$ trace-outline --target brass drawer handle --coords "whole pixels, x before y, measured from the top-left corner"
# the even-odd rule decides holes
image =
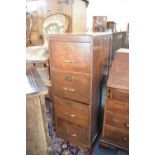
[[[75,115],[73,114],[68,115],[71,117],[75,117]]]
[[[67,91],[71,92],[75,92],[75,89],[69,88],[64,87],[64,90]]]
[[[127,122],[126,127],[129,128],[129,123],[128,124]]]
[[[75,134],[71,134],[68,130],[67,133],[68,134],[73,137],[74,137],[78,136]]]
[[[75,60],[64,60],[64,63],[75,63]]]
[[[71,117],[75,117],[77,115],[73,114],[68,114],[66,111],[65,114]]]

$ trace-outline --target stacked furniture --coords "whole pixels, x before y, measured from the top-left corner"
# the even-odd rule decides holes
[[[103,70],[104,66],[108,66],[108,61],[105,61],[110,54],[110,49],[112,36],[111,33],[100,33],[92,34],[83,33],[75,34],[55,34],[49,36],[49,52],[50,68],[54,101],[55,120],[56,126],[56,131],[57,135],[66,140],[81,147],[91,147],[100,130],[100,100],[102,75]]]
[[[51,139],[49,135],[48,128],[48,122],[46,112],[45,98],[44,97],[48,92],[48,91],[40,77],[39,74],[34,67],[28,67],[26,71],[26,77],[27,81],[26,86],[26,154],[29,155],[46,155],[51,152],[50,146],[51,142]]]
[[[111,146],[115,146],[120,148],[123,149],[128,150],[129,146],[129,53],[124,53],[128,51],[127,50],[124,52],[116,52],[116,54],[112,63],[112,65],[109,76],[107,86],[107,90],[105,102],[104,113],[104,118],[102,135],[101,144],[110,144]]]

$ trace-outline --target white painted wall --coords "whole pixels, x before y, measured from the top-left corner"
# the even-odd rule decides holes
[[[131,22],[129,21],[130,15],[129,16],[131,9],[129,12],[129,0],[89,0],[89,4],[87,10],[87,30],[90,31],[92,30],[93,20],[93,16],[106,16],[109,18],[106,20],[115,21],[117,23],[116,27],[117,31],[121,31],[126,30],[127,26],[127,23]]]

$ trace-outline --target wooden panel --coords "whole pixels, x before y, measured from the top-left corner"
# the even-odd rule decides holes
[[[123,132],[119,130],[118,129],[108,125],[105,125],[104,130],[104,138],[107,140],[119,145],[121,145],[125,147],[129,147],[129,133],[127,132]]]
[[[84,128],[79,126],[75,124],[70,123],[62,119],[58,118],[57,119],[56,123],[57,127],[56,125],[57,129],[56,127],[57,131],[56,129],[58,135],[59,135],[65,139],[75,144],[77,144],[83,146],[88,146],[89,144],[89,128]]]
[[[68,42],[70,43],[62,42],[55,42],[51,44],[51,49],[52,51],[51,55],[51,59],[52,67],[58,68],[60,69],[64,69],[69,71],[84,72],[90,73],[90,44],[88,43],[76,43]],[[59,60],[58,58],[59,56]]]
[[[26,151],[27,155],[47,155],[47,146],[46,137],[45,133],[43,120],[42,117],[43,117],[42,114],[40,102],[39,96],[38,96],[36,97],[35,97],[27,99],[26,104],[26,145]]]
[[[82,102],[89,104],[90,92],[90,79],[89,74],[83,74],[71,72],[62,71],[58,70],[53,70],[52,74],[53,88],[54,91],[56,95],[61,96],[65,98],[66,98]]]
[[[74,0],[72,4],[72,32],[86,32],[86,24],[87,18],[86,20],[87,14],[86,3],[83,1],[78,0]]]
[[[52,139],[51,138],[49,135],[48,122],[47,112],[46,108],[45,97],[43,96],[41,96],[39,97],[40,101],[41,109],[42,113],[42,117],[43,121],[45,134],[46,138],[47,146],[50,147]]]
[[[107,100],[107,110],[110,111],[115,112],[113,113],[121,114],[127,117],[129,113],[129,107],[128,103],[119,101],[117,100]]]
[[[128,91],[124,91],[119,89],[110,89],[110,99],[119,100],[120,101],[127,102],[128,104],[129,100],[129,92]]]
[[[107,85],[109,87],[120,89],[129,90],[129,53],[125,53],[117,52],[113,61],[109,77]]]
[[[104,69],[104,67],[106,56],[110,55],[109,54],[108,47],[108,45],[110,49],[110,44],[106,44],[108,43],[107,40],[110,40],[111,35],[105,35],[104,37],[102,36],[98,36],[94,37],[93,47],[94,47],[92,69],[93,73],[92,74],[92,88],[92,110],[91,117],[92,131],[91,140],[93,141],[95,137],[97,132],[100,130],[101,126],[101,117],[100,117],[102,112],[103,112],[102,110],[100,97],[101,93],[102,82],[101,82],[105,67]],[[105,83],[106,83],[106,81],[102,81]]]
[[[64,119],[65,120],[76,124],[79,125],[86,127],[89,127],[90,125],[89,117],[90,111],[89,113],[90,109],[90,106],[73,101],[54,96],[54,107],[56,116]]]
[[[129,129],[129,118],[128,117],[124,117],[124,114],[123,116],[121,115],[116,114],[113,112],[108,111],[107,110],[106,115],[105,123],[114,127],[118,128],[120,130],[128,131]]]
[[[128,53],[125,53],[117,52],[113,61],[108,80],[108,84],[107,85],[108,87],[106,95],[104,113],[104,121],[103,126],[102,137],[101,142],[110,144],[110,145],[118,147],[123,149],[128,150],[129,146],[129,85],[129,57]]]

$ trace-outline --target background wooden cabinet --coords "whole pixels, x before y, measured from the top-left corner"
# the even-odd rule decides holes
[[[107,86],[108,86],[107,91],[105,102],[104,113],[103,129],[102,133],[101,144],[102,144],[106,143],[119,148],[127,150],[129,149],[129,53],[117,52],[112,63],[112,65],[109,76]]]

